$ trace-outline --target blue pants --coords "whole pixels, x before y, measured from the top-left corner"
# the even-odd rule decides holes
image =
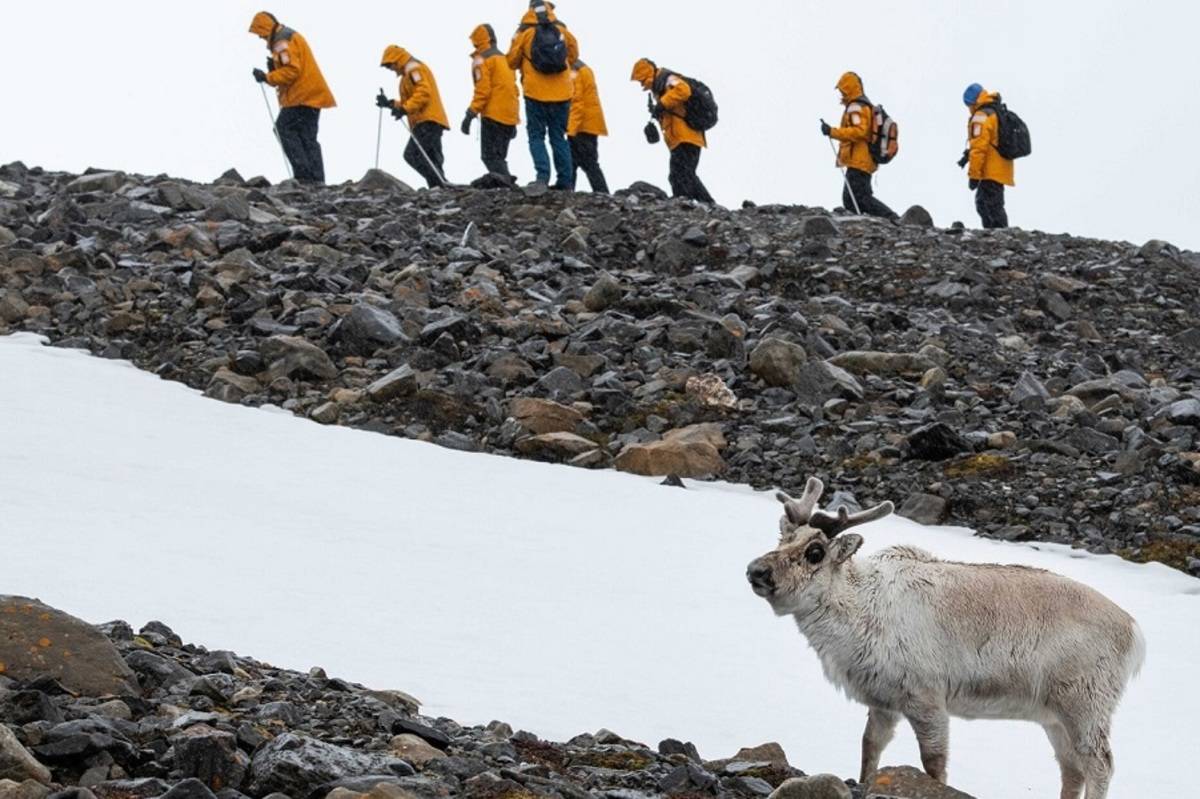
[[[554,169],[557,175],[556,187],[568,189],[573,188],[573,165],[570,147],[566,134],[571,102],[546,103],[526,98],[525,105],[528,126],[529,146],[538,181],[550,183],[551,168],[550,157],[547,151],[545,140],[548,134],[553,155]]]

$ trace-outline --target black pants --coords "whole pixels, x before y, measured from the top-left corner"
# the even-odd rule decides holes
[[[871,174],[854,168],[847,168],[846,173],[846,185],[843,190],[843,207],[850,212],[856,209],[862,214],[889,219],[897,219],[898,215],[886,205],[875,197],[873,191]]]
[[[277,128],[285,154],[291,164],[294,178],[302,182],[324,183],[325,179],[322,151],[317,139],[319,123],[320,109],[303,106],[281,108],[277,121]]]
[[[609,190],[605,177],[599,163],[598,148],[598,136],[594,134],[579,133],[570,139],[573,167],[573,182],[577,186],[577,176],[579,169],[583,170],[594,193],[608,194]]]
[[[489,173],[505,176],[510,176],[507,160],[510,142],[516,137],[516,127],[500,123],[484,117],[481,121],[481,158]]]
[[[987,180],[982,180],[976,192],[976,208],[980,216],[982,224],[985,229],[1002,229],[1008,227],[1008,219],[1005,207],[1005,186],[998,182]]]
[[[445,129],[435,122],[422,122],[412,128],[410,140],[404,151],[404,160],[425,179],[429,188],[437,188],[444,185],[442,178],[444,160],[442,148],[442,137]],[[436,169],[429,164],[431,160]]]
[[[687,143],[676,146],[671,152],[669,177],[673,197],[688,198],[711,204],[715,202],[696,173],[701,154],[701,147]]]

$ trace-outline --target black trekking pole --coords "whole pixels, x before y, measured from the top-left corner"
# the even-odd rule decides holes
[[[447,180],[439,167],[434,163],[421,143],[414,133],[412,128],[409,124],[407,116],[402,116],[401,121],[408,132],[411,140],[414,143],[424,159],[440,180],[443,186],[448,187],[451,185]]]
[[[265,84],[259,83],[261,89],[264,101],[273,132],[281,149],[285,164],[285,169],[289,179],[293,178],[293,175],[290,161],[287,156],[273,111],[271,107],[267,93]]]
[[[375,157],[375,170],[379,169],[381,145],[383,120],[383,113],[384,109],[381,105],[379,109],[379,113],[377,131],[377,143]],[[383,95],[384,91],[380,88],[380,94]]]
[[[837,164],[838,152],[837,145],[834,144],[834,140],[830,136],[829,141],[835,156],[835,164],[842,173],[845,187],[852,201],[856,215],[861,216],[862,214],[855,194],[849,182],[848,178],[847,169]],[[823,118],[820,122],[824,123]]]

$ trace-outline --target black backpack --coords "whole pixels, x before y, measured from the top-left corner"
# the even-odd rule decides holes
[[[1011,111],[998,96],[995,102],[983,107],[990,109],[998,118],[999,125],[998,142],[996,148],[997,152],[1005,159],[1014,160],[1031,155],[1032,151],[1031,137],[1028,126],[1016,113]]]
[[[685,106],[685,111],[682,117],[690,128],[699,132],[704,133],[715,127],[718,122],[719,110],[711,89],[701,81],[664,69],[655,83],[654,92],[660,98],[665,94],[667,81],[673,75],[687,82],[691,89],[691,95]]]
[[[545,13],[539,14],[531,48],[531,62],[536,71],[543,74],[558,74],[568,70],[568,48],[559,23],[550,20]]]

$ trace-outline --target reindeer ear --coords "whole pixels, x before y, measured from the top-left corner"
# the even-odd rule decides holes
[[[835,564],[840,564],[844,562],[854,555],[864,543],[864,539],[859,534],[842,534],[830,542],[829,547],[830,557]]]

